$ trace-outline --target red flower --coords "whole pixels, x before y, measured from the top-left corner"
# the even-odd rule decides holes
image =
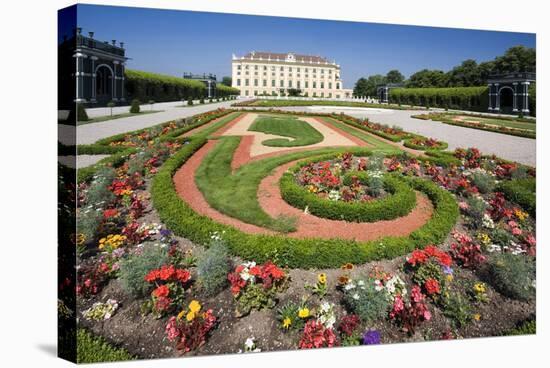
[[[175,273],[175,267],[172,265],[167,266],[165,265],[164,267],[163,265],[159,271],[159,278],[164,281],[166,281],[170,279]]]
[[[424,284],[424,287],[428,295],[438,294],[441,292],[439,283],[436,279],[430,278],[429,279],[428,278]]]
[[[169,295],[170,291],[167,285],[162,285],[158,287],[152,292],[152,293],[154,297],[160,298],[162,297],[166,297]]]
[[[164,296],[160,296],[156,301],[155,305],[155,309],[160,312],[168,310],[170,308],[172,301],[170,298]]]
[[[105,211],[104,209],[103,215],[105,219],[110,219],[108,218],[116,217],[118,214],[118,210],[116,209],[106,209]]]
[[[191,276],[190,272],[184,269],[177,269],[176,272],[176,278],[183,284],[187,282],[188,282],[191,277]]]

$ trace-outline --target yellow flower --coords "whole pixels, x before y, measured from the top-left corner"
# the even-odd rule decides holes
[[[446,277],[446,278],[448,282],[452,282],[454,278],[452,274],[448,274]]]
[[[476,321],[479,321],[481,319],[481,315],[479,314],[474,314],[474,316],[473,316]]]
[[[290,318],[288,317],[287,317],[284,319],[282,324],[283,328],[288,329],[290,326],[292,322]]]
[[[185,315],[185,313],[186,315],[185,310],[182,310],[179,314],[178,312],[177,318],[178,320],[182,319]]]
[[[194,313],[198,313],[199,312],[201,308],[201,304],[196,300],[193,300],[189,305],[189,307],[190,311]]]
[[[318,276],[318,282],[322,284],[325,284],[327,280],[327,277],[325,273],[320,273]]]
[[[189,321],[189,322],[193,320],[196,316],[195,312],[191,311],[189,311],[186,316],[186,320]]]
[[[525,220],[528,216],[529,217],[528,213],[525,212],[519,209],[516,209],[514,213],[517,218],[521,221]]]
[[[490,244],[491,240],[488,234],[484,233],[480,233],[482,234],[478,234],[478,238],[481,242],[482,244],[486,245]]]
[[[486,291],[486,287],[484,283],[478,283],[474,284],[474,291],[479,294],[487,292]]]
[[[310,316],[310,312],[308,308],[301,308],[298,312],[298,316],[301,318],[308,318]]]

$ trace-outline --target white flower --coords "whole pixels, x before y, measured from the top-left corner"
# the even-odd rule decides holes
[[[353,299],[355,300],[359,300],[359,295],[356,293],[355,292],[352,296]]]
[[[488,214],[484,214],[482,221],[482,226],[489,229],[493,229],[495,227],[494,223],[492,219]]]
[[[357,286],[352,282],[350,282],[348,283],[344,286],[344,288],[347,292],[348,291],[353,289]]]

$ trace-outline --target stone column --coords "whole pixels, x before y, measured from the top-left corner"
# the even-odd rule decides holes
[[[117,95],[116,92],[116,86],[118,77],[117,74],[117,66],[119,63],[119,61],[115,60],[113,62],[113,72],[112,89],[112,101],[118,101]]]
[[[530,82],[522,82],[524,94],[523,92],[523,107],[522,112],[525,114],[529,114],[528,96],[529,96],[528,91],[528,87],[529,89]]]
[[[98,59],[98,57],[94,56],[93,56],[90,57],[91,61],[91,102],[93,103],[97,102],[96,97],[96,82],[97,84],[96,77],[95,63]]]
[[[513,112],[517,112],[518,111],[517,96],[517,87],[518,83],[516,82],[514,82],[513,85]]]
[[[125,74],[125,63],[123,62],[121,62],[121,90],[120,99],[121,101],[125,101],[124,92]]]
[[[489,91],[488,92],[489,100],[489,104],[488,111],[493,111],[493,84],[488,84]]]
[[[495,102],[495,106],[494,111],[499,112],[500,112],[500,98],[499,83],[494,83],[496,95]]]
[[[78,52],[73,55],[75,58],[76,66],[75,75],[76,93],[75,98],[75,102],[84,102],[87,100],[83,96],[83,75],[84,77],[83,68],[83,59],[87,57],[87,55]]]

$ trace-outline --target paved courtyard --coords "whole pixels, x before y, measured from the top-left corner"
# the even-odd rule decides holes
[[[287,107],[283,109],[291,111],[304,111],[311,112],[316,111],[330,113],[330,112],[343,113],[359,118],[368,118],[374,122],[402,127],[404,130],[430,137],[445,141],[449,144],[449,151],[459,147],[475,147],[485,154],[494,154],[502,158],[529,165],[536,166],[536,140],[532,139],[478,130],[445,124],[439,122],[416,119],[411,116],[422,112],[410,110],[400,110],[356,108],[313,107]]]

